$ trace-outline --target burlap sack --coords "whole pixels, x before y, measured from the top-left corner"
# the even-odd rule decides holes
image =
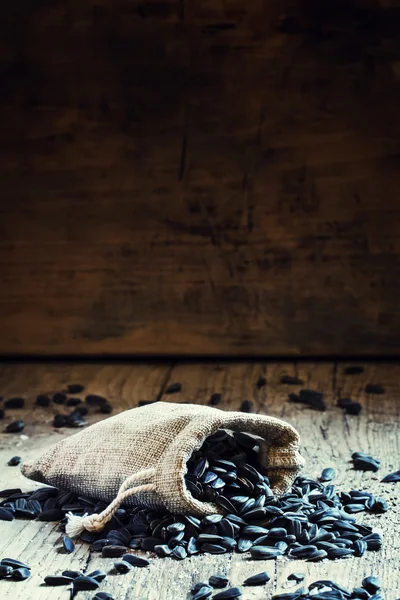
[[[293,427],[282,421],[268,416],[224,411],[206,406],[158,402],[153,404],[127,411],[93,425],[59,442],[36,461],[23,464],[22,471],[25,476],[44,483],[111,503],[109,507],[99,515],[71,518],[67,530],[70,535],[76,535],[85,528],[91,531],[100,530],[121,504],[140,504],[150,508],[164,508],[174,513],[188,513],[202,515],[220,512],[216,505],[201,502],[193,498],[187,489],[184,480],[187,460],[202,444],[206,437],[220,429],[252,433],[262,438],[261,451],[261,460],[267,466],[272,487],[277,494],[282,493],[290,486],[305,460],[299,454],[299,435]]]

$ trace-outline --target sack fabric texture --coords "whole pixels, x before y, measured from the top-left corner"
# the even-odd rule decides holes
[[[285,492],[292,483],[304,463],[299,451],[300,438],[296,430],[285,422],[269,416],[225,411],[200,405],[157,402],[146,406],[129,410],[95,424],[57,443],[37,460],[23,464],[22,471],[26,477],[63,489],[111,503],[119,493],[119,504],[140,505],[153,509],[163,508],[175,513],[205,515],[221,511],[215,505],[198,501],[188,492],[184,480],[187,461],[194,451],[200,448],[206,437],[221,429],[251,433],[262,439],[260,459],[267,468],[273,491],[278,494]],[[137,488],[128,489],[133,482]]]

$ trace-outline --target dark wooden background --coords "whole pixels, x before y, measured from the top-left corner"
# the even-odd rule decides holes
[[[400,314],[400,2],[393,0],[223,0],[145,0],[21,0],[3,3],[0,18],[0,353],[299,355],[399,354]]]

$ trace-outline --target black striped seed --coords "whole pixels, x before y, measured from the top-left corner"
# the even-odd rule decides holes
[[[71,538],[67,536],[64,536],[63,541],[63,546],[66,553],[71,553],[74,551],[75,547],[75,545]]]
[[[217,574],[212,576],[209,579],[209,585],[213,587],[214,588],[222,588],[227,586],[229,581],[228,577],[221,575]]]
[[[49,575],[44,578],[44,581],[47,586],[60,586],[69,585],[74,579],[70,577],[62,575]]]
[[[6,433],[17,433],[23,430],[25,426],[25,424],[23,420],[16,420],[8,424],[5,430]]]
[[[88,576],[79,576],[73,580],[73,587],[74,591],[85,591],[94,590],[98,588],[100,583],[93,578]]]
[[[242,594],[241,589],[237,587],[233,587],[218,593],[213,596],[213,600],[228,600],[236,598],[241,596]]]
[[[248,577],[243,583],[243,585],[248,586],[256,586],[263,585],[270,581],[270,577],[267,572],[264,571],[252,576]]]

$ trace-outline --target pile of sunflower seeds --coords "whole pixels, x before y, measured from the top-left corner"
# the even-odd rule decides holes
[[[359,512],[382,513],[388,510],[387,502],[366,491],[339,492],[331,481],[335,476],[335,469],[324,469],[319,481],[299,475],[290,490],[280,497],[274,495],[265,469],[259,462],[259,439],[247,434],[220,430],[206,439],[201,448],[193,454],[187,464],[186,484],[192,495],[200,500],[215,503],[220,512],[201,518],[194,515],[178,515],[136,507],[120,508],[101,533],[82,532],[81,540],[90,544],[91,551],[102,553],[103,557],[121,558],[130,548],[152,552],[159,557],[170,557],[180,560],[192,555],[204,553],[221,554],[236,551],[241,553],[249,552],[253,559],[271,559],[285,555],[291,558],[315,561],[363,555],[367,550],[380,550],[382,543],[381,536],[368,525],[357,523],[354,515]],[[106,507],[105,503],[46,486],[33,492],[23,493],[20,489],[6,490],[0,493],[5,498],[0,504],[0,519],[11,521],[15,518],[60,521],[61,530],[65,531],[66,515],[69,511],[77,515],[99,513]],[[72,540],[65,538],[64,550],[71,553],[74,549]]]
[[[310,584],[306,590],[303,586],[295,591],[273,595],[271,600],[345,600],[348,598],[364,600],[384,600],[380,594],[380,582],[376,577],[370,576],[363,579],[361,587],[357,587],[351,590],[331,580],[318,580]],[[192,600],[205,600],[211,596],[215,588],[224,588],[228,585],[229,579],[221,575],[215,575],[209,578],[208,583],[200,582],[195,585],[191,590],[192,596]],[[242,596],[242,591],[240,587],[230,587],[212,596],[212,600],[230,600]],[[266,572],[262,572],[246,579],[243,583],[244,586],[259,586],[264,585],[270,581],[270,577]],[[288,576],[288,580],[299,583],[305,579],[303,574],[294,573]]]

